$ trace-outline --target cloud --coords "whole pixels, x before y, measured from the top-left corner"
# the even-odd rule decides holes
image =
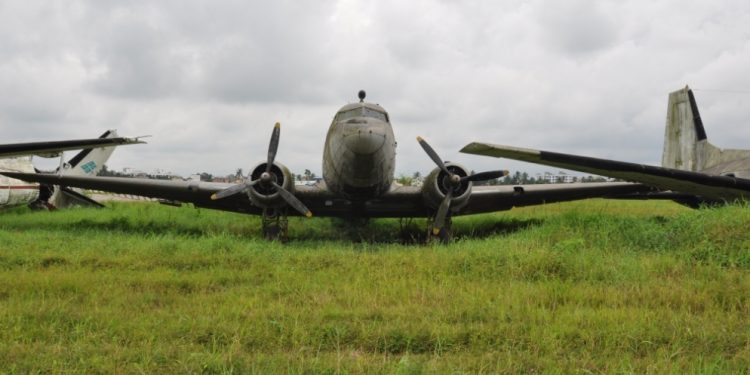
[[[606,11],[603,2],[592,0],[574,0],[563,2],[545,2],[536,4],[536,14],[539,25],[542,42],[549,48],[558,50],[565,55],[575,57],[579,55],[591,54],[616,44],[618,26],[612,10]]]
[[[325,133],[337,108],[355,100],[359,88],[390,112],[398,142],[398,173],[427,172],[432,166],[413,138],[424,136],[446,159],[465,162],[474,170],[492,169],[504,161],[458,154],[457,150],[469,141],[479,140],[642,162],[660,162],[667,93],[688,84],[696,88],[750,91],[744,68],[749,65],[750,4],[731,0],[712,2],[666,0],[629,2],[578,0],[570,2],[514,1],[480,1],[460,2],[433,0],[368,2],[352,0],[313,2],[163,1],[57,1],[37,3],[18,0],[0,3],[0,127],[8,141],[94,136],[111,127],[126,135],[154,134],[149,145],[119,149],[110,162],[113,168],[166,169],[183,174],[204,171],[222,175],[263,160],[273,122],[282,121],[282,141],[278,159],[295,171],[310,169],[319,174]],[[749,117],[749,96],[715,91],[695,91],[711,137],[725,147],[746,147],[750,132],[740,125]]]

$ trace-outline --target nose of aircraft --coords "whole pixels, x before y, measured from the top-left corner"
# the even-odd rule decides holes
[[[356,154],[365,155],[373,154],[382,148],[386,140],[385,130],[383,124],[373,123],[368,123],[363,126],[351,130],[344,139],[344,143],[347,149]]]

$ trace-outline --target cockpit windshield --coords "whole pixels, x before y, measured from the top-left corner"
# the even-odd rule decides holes
[[[351,118],[358,117],[362,116],[362,108],[360,107],[361,108],[357,108],[349,110],[348,111],[339,113],[337,120],[342,121],[347,120]]]
[[[381,120],[382,121],[387,122],[388,120],[386,114],[378,111],[376,111],[366,107],[363,107],[365,117],[369,117]]]
[[[340,121],[348,120],[348,119],[356,117],[368,117],[377,119],[388,123],[388,118],[386,114],[382,112],[378,111],[365,107],[359,107],[343,112],[339,113],[337,116],[337,120]]]

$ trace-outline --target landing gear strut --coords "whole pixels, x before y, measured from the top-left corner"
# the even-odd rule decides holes
[[[263,210],[262,219],[262,232],[264,237],[268,240],[275,240],[286,241],[288,233],[288,221],[286,207],[281,208],[267,208]]]
[[[450,243],[453,237],[452,224],[452,220],[449,214],[444,219],[442,227],[435,227],[435,216],[428,218],[427,239],[427,243],[437,241],[442,244],[446,244]]]

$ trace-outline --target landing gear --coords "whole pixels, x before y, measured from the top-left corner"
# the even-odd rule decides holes
[[[422,243],[425,241],[425,237],[423,236],[423,232],[415,222],[414,218],[408,217],[404,218],[399,218],[399,236],[402,244],[413,244]]]
[[[288,219],[286,210],[286,206],[282,208],[267,208],[263,210],[262,219],[262,232],[264,237],[268,240],[273,240],[286,241],[288,234]]]
[[[442,228],[435,228],[434,224],[435,222],[435,217],[428,218],[427,239],[427,243],[437,241],[442,244],[446,244],[450,243],[453,237],[452,224],[452,220],[449,215],[444,218],[444,223]]]

